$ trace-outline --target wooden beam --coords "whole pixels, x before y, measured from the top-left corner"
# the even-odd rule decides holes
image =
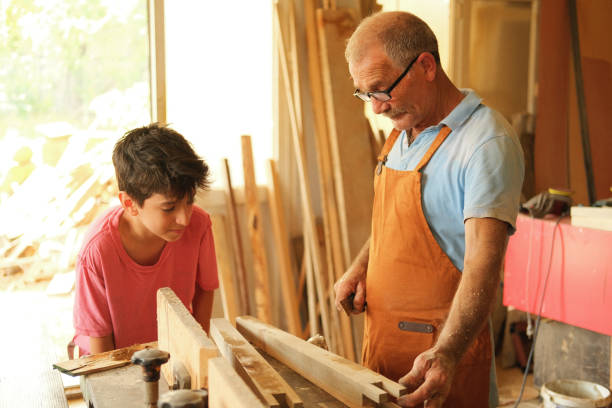
[[[271,314],[268,266],[263,235],[263,226],[262,219],[257,200],[257,190],[253,157],[251,139],[248,135],[241,136],[244,179],[247,214],[247,227],[253,251],[253,264],[255,279],[255,292],[256,314],[262,321],[271,322]]]
[[[158,348],[162,350],[169,352],[171,357],[167,364],[162,365],[162,373],[170,387],[174,382],[172,367],[175,361],[182,362],[191,377],[191,385],[193,389],[207,388],[208,376],[208,359],[218,356],[218,350],[202,328],[174,292],[169,288],[160,288],[157,293]]]
[[[223,356],[232,366],[243,379],[256,393],[267,406],[274,407],[304,407],[301,399],[295,392],[276,371],[238,331],[226,319],[211,319],[211,335]]]
[[[299,313],[299,305],[296,290],[294,270],[293,270],[290,256],[288,239],[282,199],[280,183],[276,167],[276,163],[272,160],[268,160],[269,201],[272,223],[276,245],[276,252],[280,265],[280,274],[285,313],[289,330],[293,335],[300,336],[302,332],[301,321]]]
[[[228,238],[226,221],[224,215],[216,215],[211,215],[213,236],[214,236],[216,258],[219,271],[219,278],[222,303],[225,317],[235,325],[235,320],[237,316],[241,314],[236,293],[236,284],[234,266],[232,262],[234,250],[231,246],[231,242]]]
[[[266,407],[238,375],[227,361],[221,357],[217,357],[209,360],[209,406],[217,408],[262,408]]]
[[[248,292],[248,281],[246,271],[241,233],[236,200],[232,184],[228,158],[222,158],[222,168],[226,197],[227,216],[231,231],[231,240],[234,248],[233,255],[235,259],[237,285],[239,289],[241,304],[241,314],[245,314],[250,315],[250,306]]]
[[[166,124],[166,90],[165,47],[164,0],[148,0],[148,11],[149,49],[150,93],[151,115],[152,120],[162,124]]]
[[[243,336],[266,353],[275,358],[350,407],[361,407],[365,404],[375,403],[380,404],[389,402],[390,396],[398,397],[409,392],[406,388],[367,368],[352,362],[341,357],[249,316],[237,317],[237,329]]]

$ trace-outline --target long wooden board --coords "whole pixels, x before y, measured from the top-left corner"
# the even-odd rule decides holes
[[[277,257],[280,264],[280,274],[285,313],[289,330],[294,335],[299,336],[302,332],[301,321],[299,313],[299,305],[297,301],[297,297],[294,272],[291,261],[290,252],[282,199],[280,182],[276,167],[276,163],[270,159],[267,163],[269,185],[268,190],[269,202],[275,241]]]
[[[162,366],[162,373],[170,386],[174,383],[172,366],[175,361],[182,362],[191,377],[191,389],[207,388],[208,376],[208,359],[218,356],[219,352],[214,344],[208,337],[205,332],[174,292],[169,288],[160,288],[157,293],[158,348],[170,353],[170,361]]]
[[[263,235],[263,226],[261,214],[257,199],[257,189],[251,140],[250,136],[245,135],[241,136],[245,192],[247,211],[247,227],[253,251],[253,264],[255,279],[255,292],[256,314],[262,321],[271,322],[271,312],[268,265]]]
[[[296,393],[242,335],[225,319],[211,319],[211,335],[223,356],[246,382],[252,387],[263,402],[269,407],[303,407],[303,403]]]
[[[217,408],[264,408],[265,406],[238,375],[229,363],[222,357],[217,357],[209,360],[209,406]]]
[[[407,393],[406,388],[369,369],[309,343],[292,335],[249,316],[237,317],[237,330],[246,338],[265,352],[291,368],[350,407],[360,407],[373,403],[390,405],[390,397],[398,397]]]
[[[219,279],[222,302],[224,313],[226,318],[235,324],[235,319],[239,314],[240,309],[237,296],[235,275],[232,260],[233,249],[228,238],[226,220],[224,216],[219,214],[211,214],[212,228],[215,245],[215,250],[219,273]]]
[[[147,348],[157,348],[157,342],[149,342],[151,343],[138,344],[123,348],[95,354],[82,357],[78,359],[69,360],[53,364],[53,367],[65,374],[72,376],[76,376],[90,374],[124,366],[131,363],[131,357],[134,352]]]
[[[227,217],[231,230],[231,241],[234,249],[233,254],[236,266],[236,276],[238,289],[240,296],[241,305],[240,309],[243,314],[250,315],[250,306],[248,292],[248,281],[246,271],[241,233],[237,209],[237,205],[232,184],[228,158],[222,158],[222,169],[226,193],[226,199]]]
[[[355,10],[349,9],[323,10],[317,9],[317,18],[324,97],[326,101],[327,120],[331,150],[334,176],[346,265],[356,256],[370,234],[373,196],[373,175],[374,165],[368,125],[364,112],[364,104],[352,95],[354,90],[344,53],[347,40],[357,26],[358,20]]]

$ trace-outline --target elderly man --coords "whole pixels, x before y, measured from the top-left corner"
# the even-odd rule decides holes
[[[441,68],[435,36],[427,24],[412,14],[401,12],[387,12],[365,18],[348,41],[346,52],[350,73],[357,88],[354,95],[371,104],[375,113],[390,117],[395,128],[384,145],[375,172],[375,191],[371,236],[351,266],[335,286],[336,304],[354,294],[353,310],[356,314],[366,309],[365,331],[362,355],[363,364],[407,386],[412,392],[398,400],[402,406],[473,408],[489,406],[492,349],[489,317],[499,284],[500,272],[509,234],[514,232],[524,171],[522,149],[511,127],[500,114],[485,106],[474,92],[456,88]]]

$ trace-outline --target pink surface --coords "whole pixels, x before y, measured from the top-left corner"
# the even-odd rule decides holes
[[[612,232],[581,227],[571,226],[569,217],[562,220],[556,231],[549,278],[546,288],[542,310],[542,316],[607,335],[612,335]],[[517,231],[510,239],[506,257],[503,301],[505,305],[537,314],[542,300],[543,291],[550,258],[553,234],[556,218],[540,220],[519,214],[517,221]]]
[[[134,344],[157,340],[156,293],[160,287],[171,287],[190,311],[196,283],[204,290],[215,290],[218,286],[217,267],[210,218],[206,212],[194,206],[190,223],[179,240],[166,243],[159,260],[155,265],[141,266],[131,259],[121,243],[118,228],[118,221],[123,211],[121,207],[112,209],[94,222],[87,235],[77,261],[74,324],[77,336],[75,341],[83,353],[89,350],[88,336],[101,337],[114,333],[116,349]]]

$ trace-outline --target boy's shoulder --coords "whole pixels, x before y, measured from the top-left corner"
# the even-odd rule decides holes
[[[99,253],[106,250],[110,250],[114,247],[113,240],[114,230],[118,230],[118,221],[123,210],[121,206],[117,206],[110,208],[101,214],[90,226],[84,238],[82,246],[79,253],[79,258],[84,258],[93,252]]]

